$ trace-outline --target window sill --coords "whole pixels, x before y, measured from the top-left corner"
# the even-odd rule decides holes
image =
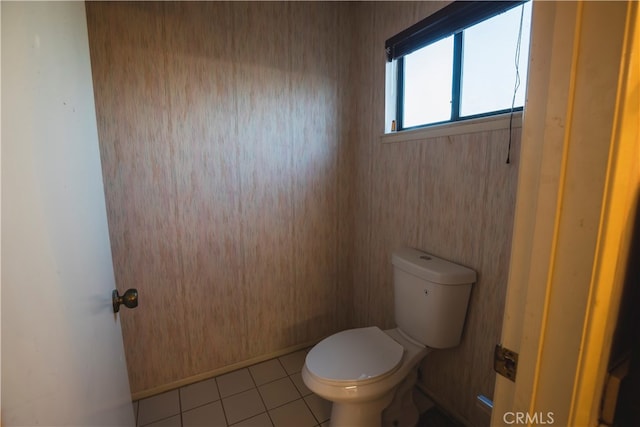
[[[394,143],[414,141],[445,136],[451,136],[496,130],[509,129],[510,113],[493,116],[485,117],[480,118],[434,125],[418,129],[404,131],[385,133],[380,136],[380,142],[385,143]],[[522,125],[522,111],[513,112],[513,119],[512,128],[520,128]]]

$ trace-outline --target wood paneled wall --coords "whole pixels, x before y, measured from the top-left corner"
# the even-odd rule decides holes
[[[478,272],[478,279],[473,288],[461,345],[453,349],[431,352],[422,365],[422,383],[439,403],[470,425],[488,425],[489,419],[476,406],[476,396],[481,393],[492,399],[495,377],[493,370],[493,350],[500,337],[506,290],[518,168],[520,129],[514,128],[510,165],[506,163],[509,133],[506,129],[396,143],[381,143],[379,136],[384,131],[384,40],[429,15],[445,4],[441,2],[398,3],[394,2],[358,3],[355,7],[357,22],[354,38],[355,64],[352,70],[368,70],[354,88],[356,118],[352,132],[358,166],[355,177],[354,212],[358,220],[354,235],[353,278],[354,325],[359,326],[377,325],[383,328],[394,327],[391,252],[407,244],[472,268]]]
[[[351,165],[343,120],[348,60],[345,51],[336,49],[347,14],[341,3],[99,2],[86,5],[109,224],[118,289],[137,288],[140,294],[139,308],[121,313],[132,392],[139,395],[243,361],[316,340],[350,324],[349,296],[350,266],[348,261],[350,219],[339,211],[351,199],[343,172]]]
[[[505,164],[509,131],[501,130],[383,145],[379,138],[384,128],[384,40],[442,7],[442,2],[273,3],[263,2],[97,3],[87,5],[94,84],[109,223],[117,282],[120,290],[136,286],[140,292],[140,307],[121,314],[132,390],[137,394],[317,339],[346,327],[367,326],[393,327],[391,251],[408,244],[474,268],[479,276],[472,293],[463,340],[459,348],[431,353],[422,367],[424,386],[445,406],[473,426],[487,423],[474,404],[477,394],[493,395],[492,350],[500,335],[507,276],[517,174],[520,130],[513,130],[512,164]]]
[[[476,407],[476,396],[480,393],[492,398],[495,378],[493,370],[493,347],[499,342],[506,289],[517,175],[520,128],[513,129],[514,143],[511,154],[511,164],[505,164],[509,130],[500,130],[398,143],[377,145],[373,150],[368,233],[370,244],[367,253],[356,252],[365,275],[354,278],[354,300],[357,325],[377,325],[383,328],[394,327],[392,251],[402,246],[412,246],[472,268],[479,274],[473,287],[461,345],[453,349],[432,351],[422,364],[422,383],[437,401],[470,425],[486,425],[489,419]]]

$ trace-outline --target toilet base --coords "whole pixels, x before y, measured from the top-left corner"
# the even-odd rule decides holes
[[[396,389],[393,399],[389,405],[382,413],[382,427],[414,427],[418,422],[420,414],[413,399],[413,393],[415,384],[417,380],[418,366],[416,365],[409,373],[400,385]]]
[[[356,403],[337,402],[333,402],[330,421],[330,427],[381,427],[381,416],[382,412],[389,404],[393,400],[394,393],[388,393],[382,397],[373,401],[360,402]]]
[[[419,412],[413,400],[413,392],[417,377],[418,367],[416,366],[409,373],[400,385],[386,395],[374,401],[354,403],[333,402],[330,423],[330,427],[414,427],[419,419]]]

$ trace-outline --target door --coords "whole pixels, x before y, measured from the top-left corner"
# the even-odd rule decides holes
[[[98,144],[84,2],[6,2],[1,3],[2,82],[1,181],[2,190],[1,269],[2,384],[1,395],[2,425],[101,426],[126,426],[134,423],[119,317],[112,312],[110,296],[115,284],[112,266]]]
[[[597,425],[602,391],[634,224],[640,180],[640,147],[638,139],[638,72],[638,2],[534,2],[527,105],[525,111],[510,270],[502,337],[503,346],[520,353],[515,383],[497,375],[492,425],[537,425],[548,424],[578,426]]]

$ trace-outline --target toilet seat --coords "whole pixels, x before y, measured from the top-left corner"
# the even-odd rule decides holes
[[[342,331],[331,336],[318,343],[306,356],[306,366],[309,372],[319,381],[333,383],[359,382],[358,383],[374,381],[391,374],[398,369],[401,364],[405,348],[377,327],[369,327]]]

